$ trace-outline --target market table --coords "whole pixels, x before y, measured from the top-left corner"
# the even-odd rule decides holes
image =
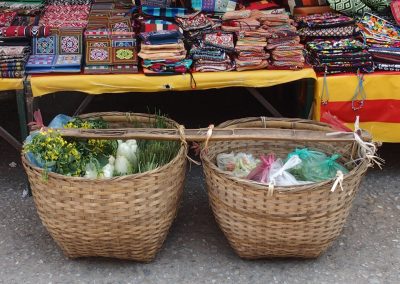
[[[321,104],[321,97],[324,85],[324,77],[318,77],[315,89],[314,98],[315,102],[314,117],[315,120],[321,120],[321,114],[328,111],[346,123],[347,126],[353,128],[354,122],[357,115],[360,116],[360,127],[369,131],[372,135],[374,140],[384,142],[400,142],[400,74],[393,72],[374,72],[376,73],[364,75],[363,82],[365,93],[365,98],[362,97],[362,93],[356,91],[359,81],[357,75],[341,75],[329,76],[326,78],[328,94],[325,90],[323,99],[327,104]],[[352,107],[352,101],[354,108]]]
[[[27,90],[26,94],[28,113],[29,117],[32,117],[34,107],[33,99],[38,97],[52,93],[64,91],[76,91],[85,93],[89,95],[97,95],[107,93],[150,92],[177,91],[202,90],[217,88],[236,87],[245,87],[249,92],[253,96],[267,109],[275,116],[281,116],[279,112],[260,94],[256,88],[273,86],[303,79],[306,79],[307,99],[306,109],[310,109],[312,103],[314,84],[316,77],[315,73],[311,67],[305,69],[296,71],[284,70],[262,70],[239,72],[221,72],[193,73],[193,79],[190,74],[167,76],[146,76],[142,74],[118,74],[96,75],[71,74],[65,75],[33,75],[27,77]],[[94,96],[87,96],[74,114],[79,114],[87,105]]]
[[[27,125],[25,105],[24,94],[24,78],[0,78],[0,93],[9,92],[11,91],[16,93],[17,104],[18,108],[19,121],[20,125],[21,137],[23,140],[27,135]],[[0,126],[0,136],[7,141],[17,149],[21,149],[21,144],[8,132],[4,128]]]

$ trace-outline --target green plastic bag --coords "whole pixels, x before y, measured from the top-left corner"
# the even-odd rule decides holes
[[[307,148],[303,148],[301,149],[296,149],[292,152],[288,154],[287,160],[289,160],[292,156],[296,155],[301,159],[302,163],[296,166],[290,170],[290,173],[294,175],[298,180],[306,180],[304,179],[303,168],[305,167],[307,168],[312,167],[313,164],[318,163],[327,159],[327,157],[324,153],[317,151],[310,150]],[[307,165],[310,164],[312,165]]]
[[[344,174],[348,173],[348,170],[341,165],[336,161],[341,155],[335,154],[329,157],[324,153],[317,151],[310,150],[306,148],[301,148],[303,149],[298,149],[288,154],[288,159],[294,155],[297,155],[302,161],[302,163],[291,169],[290,172],[292,174],[299,180],[305,181],[318,182],[328,180],[334,178],[339,170]]]
[[[331,179],[335,177],[338,171],[340,171],[344,174],[348,174],[348,170],[343,166],[336,161],[340,156],[339,154],[335,154],[330,157],[324,160],[317,161],[314,163],[310,163],[304,164],[302,168],[302,172],[304,180],[310,181],[319,182]]]

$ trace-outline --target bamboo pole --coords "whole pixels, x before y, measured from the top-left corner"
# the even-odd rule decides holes
[[[295,140],[302,141],[341,142],[355,142],[353,133],[343,133],[335,135],[326,135],[330,132],[306,130],[280,129],[266,128],[241,128],[229,129],[213,128],[211,136],[207,135],[208,129],[182,129],[182,133],[177,129],[134,128],[121,128],[119,129],[53,129],[59,132],[62,136],[69,137],[97,139],[119,139],[123,140],[130,139],[159,140],[165,140],[172,141],[181,140],[201,142],[206,141],[254,140],[272,140],[291,141]]]

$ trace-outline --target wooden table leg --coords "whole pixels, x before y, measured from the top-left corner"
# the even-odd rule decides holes
[[[256,88],[246,87],[247,91],[255,98],[275,117],[282,117],[282,114],[273,107],[261,94]]]
[[[0,137],[2,137],[4,139],[18,151],[21,151],[22,147],[21,143],[16,139],[7,131],[2,127],[0,125]]]
[[[28,134],[28,129],[26,115],[26,107],[25,103],[24,90],[17,90],[16,93],[16,97],[18,112],[19,121],[21,137],[21,141],[24,141]]]

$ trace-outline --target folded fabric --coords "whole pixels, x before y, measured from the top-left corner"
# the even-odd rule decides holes
[[[175,24],[169,21],[162,20],[156,19],[150,19],[141,22],[141,31],[144,32],[150,32],[166,30],[179,30],[179,27]]]
[[[179,31],[159,31],[155,32],[144,32],[140,33],[140,34],[141,39],[146,43],[144,44],[153,45],[175,44],[176,44],[180,42],[180,37],[181,39],[182,35]]]
[[[369,7],[364,3],[360,0],[328,0],[329,3],[332,9],[345,14],[350,15],[362,15],[367,12],[371,12],[371,8]]]
[[[215,33],[209,33],[204,35],[204,44],[210,46],[216,47],[221,49],[233,51],[234,49],[233,34],[229,33],[213,32]]]
[[[286,70],[284,69],[295,70],[301,69],[304,67],[304,63],[299,62],[283,61],[274,61],[269,65],[269,69]]]
[[[392,0],[390,4],[392,14],[397,24],[400,25],[400,1],[398,0]]]
[[[299,35],[303,37],[313,37],[317,38],[334,37],[349,37],[357,35],[359,32],[359,28],[353,25],[349,25],[351,26],[344,26],[329,28],[316,29],[312,28],[303,28],[298,31]]]
[[[375,63],[375,68],[376,70],[387,71],[400,71],[400,64],[381,63],[378,62]]]
[[[184,59],[186,60],[160,60],[156,61],[148,60],[144,60],[144,61],[142,65],[144,68],[153,72],[159,73],[163,73],[176,74],[186,73],[189,71],[192,64],[192,60],[188,59]]]
[[[197,13],[194,13],[182,16],[176,17],[175,20],[180,27],[185,31],[189,31],[203,29],[210,27],[212,27],[214,24],[212,20],[204,14],[200,12],[195,12]]]
[[[164,8],[148,6],[142,6],[141,10],[143,14],[148,16],[161,18],[159,17],[168,18],[172,18],[184,16],[188,13],[186,8]]]
[[[48,26],[56,28],[59,27],[78,27],[85,28],[88,22],[88,17],[90,9],[90,4],[85,4],[83,5],[63,5],[61,9],[59,5],[47,5],[45,9],[44,13],[40,20],[40,25]]]
[[[269,65],[267,60],[259,60],[245,61],[237,59],[235,61],[236,65],[236,69],[237,71],[256,70],[263,69],[267,67]]]
[[[223,12],[234,11],[236,7],[238,1],[236,0],[191,0],[191,5],[192,9],[199,11],[212,12]]]
[[[15,18],[17,14],[15,11],[11,11],[13,12],[0,12],[0,27],[7,27],[11,25]]]
[[[178,43],[172,44],[153,45],[141,43],[141,51],[151,51],[170,50],[184,50],[185,48],[184,44],[182,41],[178,41]]]
[[[237,11],[231,11],[224,13],[223,17],[222,15],[222,20],[224,21],[228,20],[243,19],[249,18],[251,15],[251,11],[249,10],[239,10]]]
[[[326,13],[322,14],[316,14],[299,17],[296,18],[297,23],[302,27],[315,28],[331,28],[345,26],[354,25],[356,21],[352,18],[341,14],[335,13]]]
[[[0,73],[2,78],[20,78],[24,77],[25,73],[24,71],[3,71]]]

